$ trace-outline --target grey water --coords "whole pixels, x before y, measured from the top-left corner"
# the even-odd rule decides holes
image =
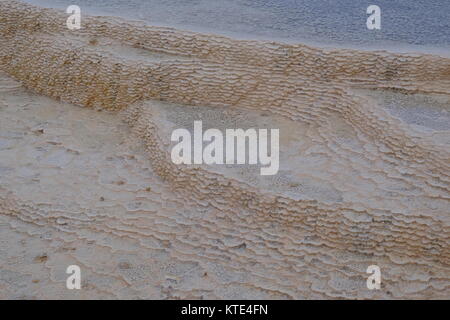
[[[79,5],[83,12],[96,15],[111,15],[142,21],[154,25],[175,27],[197,31],[217,33],[245,38],[311,42],[329,45],[360,46],[371,48],[382,48],[394,45],[409,45],[450,49],[450,0],[24,0],[41,6],[65,9],[72,4]],[[367,7],[372,4],[377,4],[381,9],[381,30],[370,30],[366,27]]]

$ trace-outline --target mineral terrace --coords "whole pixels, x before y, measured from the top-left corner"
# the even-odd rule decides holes
[[[152,26],[111,17],[84,17],[82,30],[69,31],[64,11],[40,8],[17,1],[1,0],[0,9],[0,299],[138,299],[324,299],[347,298],[371,299],[450,298],[450,58],[437,55],[319,48],[273,42],[236,40],[226,37]],[[198,119],[209,128],[238,128],[267,127],[280,128],[280,170],[276,176],[259,176],[259,169],[242,166],[176,166],[170,159],[170,133],[174,128],[187,127]],[[66,289],[66,267],[77,264],[82,269],[82,290]],[[381,290],[368,290],[366,268],[372,264],[381,267]]]

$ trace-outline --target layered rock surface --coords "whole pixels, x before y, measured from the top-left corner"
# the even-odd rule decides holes
[[[81,30],[69,31],[65,24],[67,16],[56,10],[39,8],[14,1],[0,1],[0,68],[9,75],[1,74],[0,109],[0,217],[2,221],[0,297],[75,298],[446,298],[450,296],[449,242],[450,234],[450,132],[447,126],[450,97],[450,59],[439,56],[335,49],[329,50],[270,42],[244,41],[165,28],[157,28],[116,18],[83,17]],[[172,163],[169,151],[171,129],[184,126],[201,119],[207,126],[219,128],[260,126],[280,128],[281,164],[279,175],[262,179],[249,168],[179,166]],[[65,268],[71,264],[79,264],[85,272],[84,290],[75,292],[65,289]],[[366,286],[366,267],[376,263],[382,270],[382,290],[369,291]]]

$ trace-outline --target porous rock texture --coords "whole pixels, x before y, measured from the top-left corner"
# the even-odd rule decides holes
[[[450,108],[450,59],[433,55],[316,48],[272,42],[234,40],[225,37],[150,26],[117,18],[82,16],[82,30],[67,30],[65,13],[52,9],[44,9],[14,1],[0,1],[0,69],[4,71],[0,78],[0,253],[0,298],[320,298],[450,298],[450,132],[447,128],[412,125],[382,103],[386,96],[401,95],[393,100],[410,101],[424,95],[433,106],[439,105],[439,120],[446,122]],[[202,120],[211,127],[280,127],[281,163],[279,175],[263,178],[251,173],[252,169],[175,165],[170,158],[170,132],[192,120]],[[76,263],[85,271],[82,291],[65,289],[65,267]],[[382,289],[368,291],[366,267],[376,264],[382,269]]]

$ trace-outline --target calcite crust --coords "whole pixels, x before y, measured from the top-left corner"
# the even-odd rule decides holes
[[[121,159],[94,170],[86,169],[86,179],[80,181],[92,186],[92,194],[62,193],[60,201],[41,195],[30,196],[16,185],[22,182],[2,173],[9,161],[0,159],[0,182],[1,251],[8,252],[8,234],[18,241],[37,241],[28,249],[31,256],[50,242],[44,258],[24,263],[19,272],[10,266],[21,254],[14,252],[1,256],[0,298],[19,297],[14,283],[18,281],[37,298],[247,298],[443,298],[450,298],[450,130],[421,130],[392,115],[366,91],[391,92],[412,96],[418,94],[450,100],[450,59],[434,55],[318,48],[272,42],[235,40],[226,37],[151,26],[118,18],[83,16],[82,29],[70,31],[66,26],[67,15],[57,10],[41,8],[15,1],[0,1],[0,68],[3,72],[0,100],[5,109],[4,126],[20,119],[11,112],[12,108],[29,103],[44,105],[37,94],[25,99],[24,88],[59,101],[64,109],[88,107],[84,112],[106,111],[115,126],[127,125],[120,137],[128,148]],[[288,193],[208,168],[174,165],[170,159],[168,123],[160,121],[172,104],[185,107],[200,106],[283,118],[288,125],[305,127],[292,169],[283,169],[303,182],[303,197],[297,198]],[[80,294],[64,290],[64,269],[68,261],[75,261],[89,270],[89,280]],[[366,286],[366,267],[374,264],[382,267],[382,290],[368,290]],[[103,185],[103,170],[111,167],[124,172],[125,182]],[[37,274],[44,278],[39,286],[26,277]],[[112,197],[101,196],[96,187],[107,187]],[[7,102],[11,95],[24,96],[18,103]],[[37,262],[46,264],[40,269],[25,266]],[[114,132],[112,123],[101,131]],[[42,237],[49,229],[53,239]],[[0,127],[1,139],[9,140]],[[115,158],[112,149],[104,155]],[[59,144],[68,148],[69,139]],[[125,205],[131,199],[137,207]],[[95,196],[102,204],[88,199]]]

